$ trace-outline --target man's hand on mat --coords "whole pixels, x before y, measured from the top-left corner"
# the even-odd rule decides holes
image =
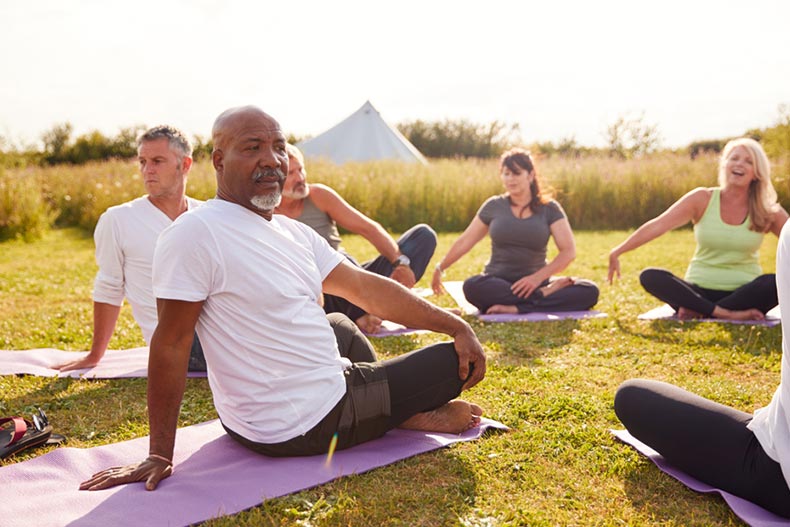
[[[461,390],[469,389],[484,378],[486,370],[486,360],[485,353],[479,341],[470,327],[468,331],[454,335],[454,344],[459,362],[459,377],[466,380]],[[470,368],[472,371],[470,375]]]
[[[91,357],[91,355],[88,355],[80,359],[68,362],[53,366],[53,368],[62,371],[67,371],[79,369],[83,369],[92,368],[96,366],[99,362],[100,358]]]
[[[172,474],[173,469],[172,464],[164,460],[150,457],[141,463],[107,469],[95,474],[88,480],[80,484],[79,490],[102,490],[118,485],[141,481],[145,481],[145,490],[155,490],[159,482]]]
[[[360,329],[362,331],[367,334],[375,334],[379,332],[381,328],[382,323],[382,319],[374,315],[368,313],[356,319],[355,322]]]

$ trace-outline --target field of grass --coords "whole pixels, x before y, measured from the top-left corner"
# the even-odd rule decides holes
[[[607,526],[741,525],[719,498],[694,493],[663,474],[633,450],[614,441],[607,430],[620,427],[612,408],[613,394],[621,381],[638,376],[668,381],[747,412],[767,404],[779,381],[781,329],[703,323],[641,322],[635,316],[658,304],[639,288],[638,269],[657,264],[682,274],[694,247],[691,231],[673,232],[621,258],[623,279],[611,286],[605,284],[607,250],[625,238],[626,231],[577,231],[578,257],[567,273],[593,279],[602,287],[598,309],[610,315],[604,319],[524,324],[487,324],[470,319],[488,353],[488,377],[464,397],[483,406],[487,416],[507,424],[512,430],[416,457],[365,474],[344,478],[317,488],[270,501],[250,511],[210,521],[211,526],[262,525],[341,526],[351,525],[468,526],[562,525]],[[92,280],[95,270],[92,239],[76,228],[49,231],[40,242],[0,242],[0,349],[53,348],[86,350],[90,342]],[[0,415],[29,414],[36,405],[45,409],[57,432],[68,435],[68,447],[90,447],[146,435],[145,379],[81,380],[0,376]],[[179,423],[184,426],[216,417],[206,380],[189,379]],[[443,339],[438,334],[374,339],[374,346],[383,358]],[[481,270],[489,251],[485,242],[447,271],[447,280],[460,280]],[[126,348],[143,344],[141,335],[125,305],[111,348]],[[344,237],[346,248],[361,259],[371,256],[374,249],[354,235]],[[773,272],[776,240],[770,236],[762,248],[764,271]],[[456,234],[441,234],[436,260],[445,253]],[[46,452],[42,448],[0,463],[11,464]],[[441,305],[452,305],[448,296],[431,298]]]
[[[307,163],[309,181],[327,183],[357,208],[391,230],[402,232],[417,223],[425,222],[442,232],[463,231],[485,198],[503,192],[495,160],[433,160],[427,166],[386,161],[347,164],[339,166],[330,163],[311,161]],[[717,179],[717,158],[703,155],[693,161],[684,155],[665,152],[651,156],[626,160],[597,156],[574,158],[553,157],[537,160],[537,169],[544,182],[544,189],[553,188],[575,230],[630,229],[657,215],[686,192],[698,186],[715,186]],[[0,171],[0,239],[36,239],[52,225],[93,229],[100,215],[110,206],[127,201],[145,192],[135,161],[109,161],[81,166],[58,166]],[[199,200],[214,197],[216,187],[213,169],[208,159],[195,164],[189,176],[188,193]],[[790,164],[776,163],[772,177],[782,204],[790,203]]]

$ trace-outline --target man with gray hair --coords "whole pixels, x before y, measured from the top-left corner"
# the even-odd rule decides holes
[[[99,268],[94,285],[94,321],[93,336],[90,352],[82,358],[55,366],[62,371],[95,367],[104,355],[115,328],[124,298],[130,303],[135,319],[142,331],[145,342],[149,345],[157,322],[157,310],[152,288],[152,267],[155,244],[159,234],[181,214],[202,203],[185,195],[187,176],[192,164],[192,146],[183,133],[172,126],[162,125],[147,130],[138,138],[138,160],[147,195],[110,208],[101,215],[95,230],[96,260]],[[205,371],[206,367],[199,341],[196,336],[192,346],[189,367],[190,371]]]

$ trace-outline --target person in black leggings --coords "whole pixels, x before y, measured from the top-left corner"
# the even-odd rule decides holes
[[[653,380],[637,379],[628,380],[618,388],[614,402],[615,413],[631,435],[660,453],[669,463],[702,481],[750,501],[780,516],[790,518],[790,489],[787,476],[790,472],[790,339],[784,333],[781,383],[768,406],[750,414],[703,398],[670,384]],[[781,232],[777,252],[777,287],[784,331],[790,326],[790,244],[790,231],[785,227]]]
[[[775,280],[775,274],[764,274],[732,291],[726,291],[704,288],[681,279],[664,269],[651,267],[643,270],[640,274],[640,282],[646,291],[657,298],[663,301],[677,311],[683,308],[707,317],[712,317],[717,306],[733,311],[744,311],[756,308],[763,315],[776,306],[778,301]]]
[[[768,456],[755,435],[747,426],[752,419],[752,415],[709,400],[670,384],[654,380],[632,379],[622,384],[617,391],[614,404],[615,412],[630,434],[658,452],[673,466],[704,482],[750,501],[776,514],[790,518],[790,491],[779,464]]]

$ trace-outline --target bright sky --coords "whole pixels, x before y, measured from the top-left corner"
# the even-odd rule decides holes
[[[619,0],[466,1],[406,0],[379,2],[372,0],[140,0],[120,2],[109,0],[7,0],[0,3],[0,135],[15,143],[32,142],[57,123],[72,122],[76,135],[95,129],[112,136],[124,127],[168,123],[207,138],[214,118],[228,107],[254,103],[278,119],[286,131],[301,136],[322,133],[370,100],[390,125],[410,120],[466,119],[480,123],[519,123],[525,143],[574,137],[583,145],[604,145],[604,130],[620,116],[644,116],[645,123],[657,125],[665,146],[682,146],[694,140],[738,135],[750,128],[774,125],[780,103],[790,104],[790,0],[666,0],[662,2]]]

